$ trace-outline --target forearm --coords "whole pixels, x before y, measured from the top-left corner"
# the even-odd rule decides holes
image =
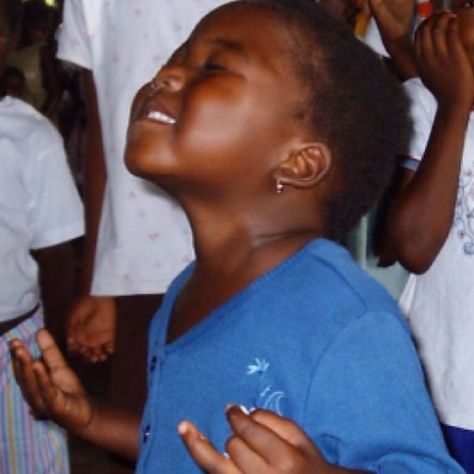
[[[390,56],[392,68],[400,80],[404,81],[417,76],[418,75],[416,65],[413,45],[409,38],[401,38],[396,41],[386,42],[385,46]]]
[[[43,249],[34,251],[33,254],[37,260],[40,270],[40,279],[41,295],[43,303],[46,323],[47,328],[52,332],[56,339],[62,341],[64,333],[64,316],[69,309],[74,298],[75,284],[75,251],[73,241],[70,241]]]
[[[83,260],[83,267],[81,277],[81,294],[89,294],[92,280],[97,239],[99,228],[106,181],[106,170],[98,106],[96,92],[92,72],[86,70],[83,75],[86,95],[87,114],[88,124],[88,144],[85,162],[84,177],[84,190],[86,233]]]
[[[123,412],[118,412],[102,406],[95,406],[94,413],[91,421],[85,430],[75,434],[88,441],[109,451],[132,460],[136,460],[138,456],[139,446],[139,433],[140,421],[137,416]]]
[[[460,167],[462,160],[465,133],[470,110],[465,106],[446,106],[439,104],[429,141],[422,161],[413,178],[397,200],[389,213],[390,231],[389,237],[396,249],[397,258],[410,272],[421,273],[428,269],[443,245],[452,225],[457,193]]]

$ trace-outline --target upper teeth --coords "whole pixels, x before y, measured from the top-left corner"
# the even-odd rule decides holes
[[[169,124],[173,124],[176,123],[176,119],[173,118],[159,111],[152,111],[148,113],[147,118],[151,119],[155,121],[161,122]]]

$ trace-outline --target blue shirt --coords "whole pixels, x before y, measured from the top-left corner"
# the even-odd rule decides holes
[[[273,410],[296,421],[315,442],[329,462],[385,474],[418,473],[458,473],[463,472],[446,452],[432,405],[425,388],[422,371],[406,324],[395,303],[385,291],[356,265],[346,251],[334,243],[321,239],[311,242],[298,252],[252,283],[171,344],[166,344],[167,326],[176,296],[192,271],[191,265],[173,283],[160,310],[155,316],[150,329],[149,362],[149,394],[142,422],[142,440],[138,472],[188,474],[201,472],[189,456],[176,431],[178,423],[183,419],[193,420],[219,451],[225,451],[225,442],[231,434],[224,413],[227,404],[234,403]]]

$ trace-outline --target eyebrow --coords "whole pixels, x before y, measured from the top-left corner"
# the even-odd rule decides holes
[[[247,62],[249,58],[242,44],[234,41],[222,38],[216,38],[209,41],[209,44],[221,47],[225,49],[233,52],[244,58]]]

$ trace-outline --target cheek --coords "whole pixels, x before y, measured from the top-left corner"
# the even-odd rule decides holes
[[[219,157],[224,154],[241,153],[244,149],[247,154],[253,150],[257,151],[263,141],[266,145],[272,138],[277,107],[274,100],[270,100],[263,97],[260,89],[258,94],[247,88],[230,87],[212,89],[194,93],[192,99],[186,101],[186,107],[182,112],[177,134],[177,142],[184,156],[204,153],[210,156],[215,155]]]

